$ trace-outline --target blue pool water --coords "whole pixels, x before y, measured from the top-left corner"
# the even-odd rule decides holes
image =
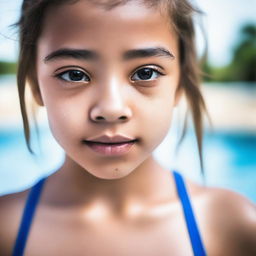
[[[204,154],[206,185],[213,186],[224,187],[235,191],[256,202],[256,134],[240,133],[217,132],[216,134],[206,133],[204,148]],[[22,190],[30,186],[37,179],[42,176],[50,174],[60,166],[63,160],[63,152],[52,137],[47,126],[41,126],[40,131],[41,150],[36,142],[33,144],[37,154],[35,157],[31,156],[26,149],[22,128],[0,128],[0,194],[4,194]],[[161,145],[155,150],[155,157],[166,167],[173,169],[177,169],[189,178],[201,183],[200,169],[194,135],[190,130],[177,156],[175,153],[175,146],[177,139],[172,130],[168,135]],[[34,135],[34,142],[36,140]]]

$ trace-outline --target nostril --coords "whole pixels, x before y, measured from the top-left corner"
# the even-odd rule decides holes
[[[104,120],[104,117],[100,116],[98,116],[97,115],[96,120]]]
[[[123,115],[123,116],[118,117],[118,119],[111,120],[113,119],[109,118],[105,118],[104,116],[96,116],[94,119],[94,121],[109,121],[113,120],[111,121],[120,120],[122,121],[127,120],[127,116]]]

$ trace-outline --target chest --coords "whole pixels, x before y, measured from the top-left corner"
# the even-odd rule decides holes
[[[63,216],[45,219],[43,216],[38,216],[37,220],[32,227],[26,247],[25,256],[58,255],[72,255],[81,256],[85,255],[106,256],[121,256],[142,255],[148,256],[187,255],[185,256],[193,255],[191,248],[189,237],[187,233],[186,225],[181,215],[178,217],[169,217],[164,219],[151,221],[153,219],[142,218],[134,220],[118,221],[96,221],[87,222],[80,218],[76,218],[73,216]]]

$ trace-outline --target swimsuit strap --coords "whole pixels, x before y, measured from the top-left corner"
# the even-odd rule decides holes
[[[33,186],[30,192],[24,209],[22,218],[18,233],[13,251],[12,256],[21,256],[23,255],[30,228],[31,226],[35,211],[39,201],[43,186],[45,182],[46,178],[43,178],[37,183]],[[186,189],[183,179],[180,173],[173,171],[173,173],[175,180],[177,192],[182,203],[183,211],[186,220],[186,224],[188,229],[194,255],[199,256],[206,256],[205,249],[201,240],[192,208]]]
[[[196,221],[190,201],[182,175],[176,171],[173,171],[173,173],[175,180],[177,192],[182,203],[183,211],[186,221],[187,228],[189,233],[191,243],[194,254],[194,255],[199,256],[206,256],[206,252],[204,246],[200,237],[200,234],[197,225]]]
[[[35,211],[38,204],[43,186],[46,179],[47,178],[43,178],[33,186],[29,194],[23,213],[21,222],[13,251],[12,256],[22,256],[24,252],[25,247],[29,232],[32,222]]]

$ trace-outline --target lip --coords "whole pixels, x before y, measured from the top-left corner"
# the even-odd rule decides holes
[[[117,135],[113,136],[102,135],[102,136],[91,138],[90,138],[84,141],[88,142],[92,142],[107,143],[121,143],[134,141],[137,139],[126,137],[121,135]]]
[[[101,136],[93,138],[92,139],[84,140],[83,143],[89,147],[93,151],[102,155],[116,156],[121,155],[128,153],[137,140],[138,139],[135,139],[119,135],[114,136],[110,137],[106,135]]]

